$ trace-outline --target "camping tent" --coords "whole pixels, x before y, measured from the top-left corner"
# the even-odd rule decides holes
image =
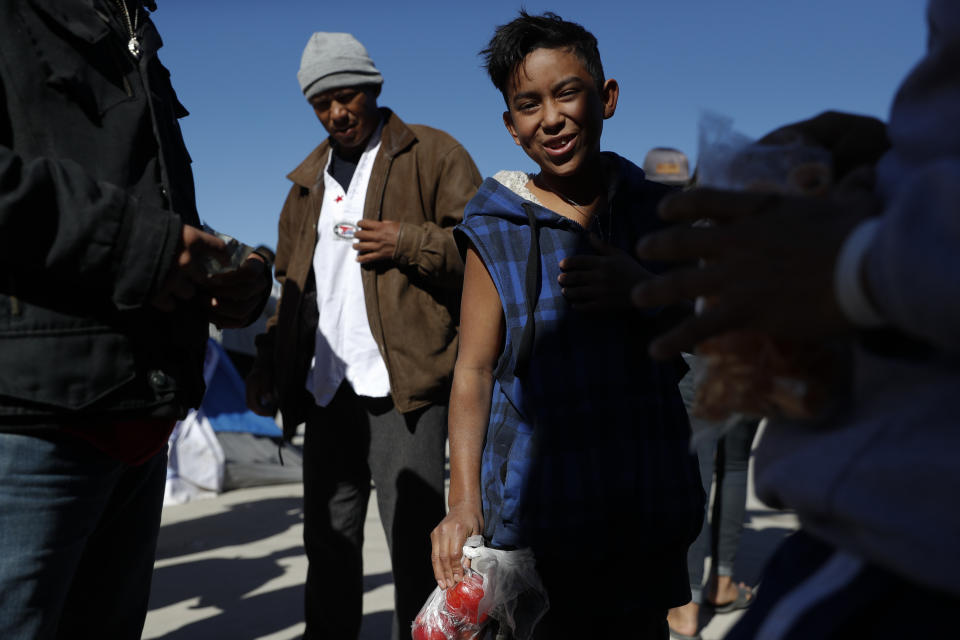
[[[208,342],[204,371],[207,390],[201,406],[176,425],[171,439],[164,504],[179,504],[196,498],[213,496],[223,491],[249,486],[301,482],[302,457],[298,448],[282,444],[281,431],[275,420],[254,414],[245,406],[245,384],[221,345],[211,338]]]

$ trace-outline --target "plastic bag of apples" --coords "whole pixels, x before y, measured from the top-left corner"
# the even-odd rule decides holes
[[[412,640],[480,640],[492,619],[503,629],[508,629],[515,640],[528,640],[535,626],[549,606],[546,593],[535,569],[534,557],[529,549],[501,550],[485,547],[481,536],[471,536],[463,547],[464,578],[450,589],[436,588],[427,600],[412,625]]]

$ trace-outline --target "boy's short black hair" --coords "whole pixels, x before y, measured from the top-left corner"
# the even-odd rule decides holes
[[[602,90],[605,80],[596,37],[579,24],[564,20],[553,12],[532,16],[522,9],[518,18],[497,28],[486,49],[479,52],[485,59],[485,67],[495,87],[507,98],[507,90],[511,75],[531,52],[539,48],[558,49],[572,49],[593,79],[598,91]]]

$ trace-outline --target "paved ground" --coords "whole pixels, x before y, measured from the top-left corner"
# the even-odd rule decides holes
[[[302,485],[294,484],[231,491],[218,497],[166,508],[163,517],[152,595],[143,637],[149,639],[180,640],[291,640],[302,635],[302,586],[307,568],[302,548]],[[389,638],[393,592],[387,551],[372,495],[366,523],[364,616],[361,640],[381,640]],[[764,561],[780,541],[797,526],[794,516],[768,510],[751,496],[748,503],[749,521],[742,537],[735,578],[755,585]],[[704,620],[703,640],[716,640],[721,638],[739,614],[727,614]]]

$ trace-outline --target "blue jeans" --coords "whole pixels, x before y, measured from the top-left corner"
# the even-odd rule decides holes
[[[711,570],[719,576],[732,576],[738,545],[744,522],[747,493],[748,469],[751,448],[759,423],[758,419],[741,417],[719,437],[723,424],[710,422],[690,415],[693,432],[699,434],[697,449],[701,478],[708,501],[701,532],[689,548],[687,561],[693,603],[702,604],[704,599],[704,570],[706,557],[712,557]],[[685,356],[686,360],[691,369],[680,382],[679,387],[687,409],[691,409],[696,390],[696,382],[704,365],[693,356]],[[711,513],[709,498],[716,475],[716,487]]]
[[[759,422],[754,419],[740,419],[720,440],[707,438],[702,439],[697,449],[704,489],[709,495],[716,476],[716,488],[710,517],[705,516],[702,530],[688,551],[688,564],[693,602],[699,604],[703,603],[704,565],[706,557],[712,557],[712,571],[719,576],[732,576],[746,509],[748,465],[751,447]]]
[[[86,638],[139,639],[146,613],[163,498],[166,461],[165,450],[138,467],[115,461],[81,439],[53,431],[38,435],[0,432],[0,638],[7,640],[41,640],[57,638]]]

